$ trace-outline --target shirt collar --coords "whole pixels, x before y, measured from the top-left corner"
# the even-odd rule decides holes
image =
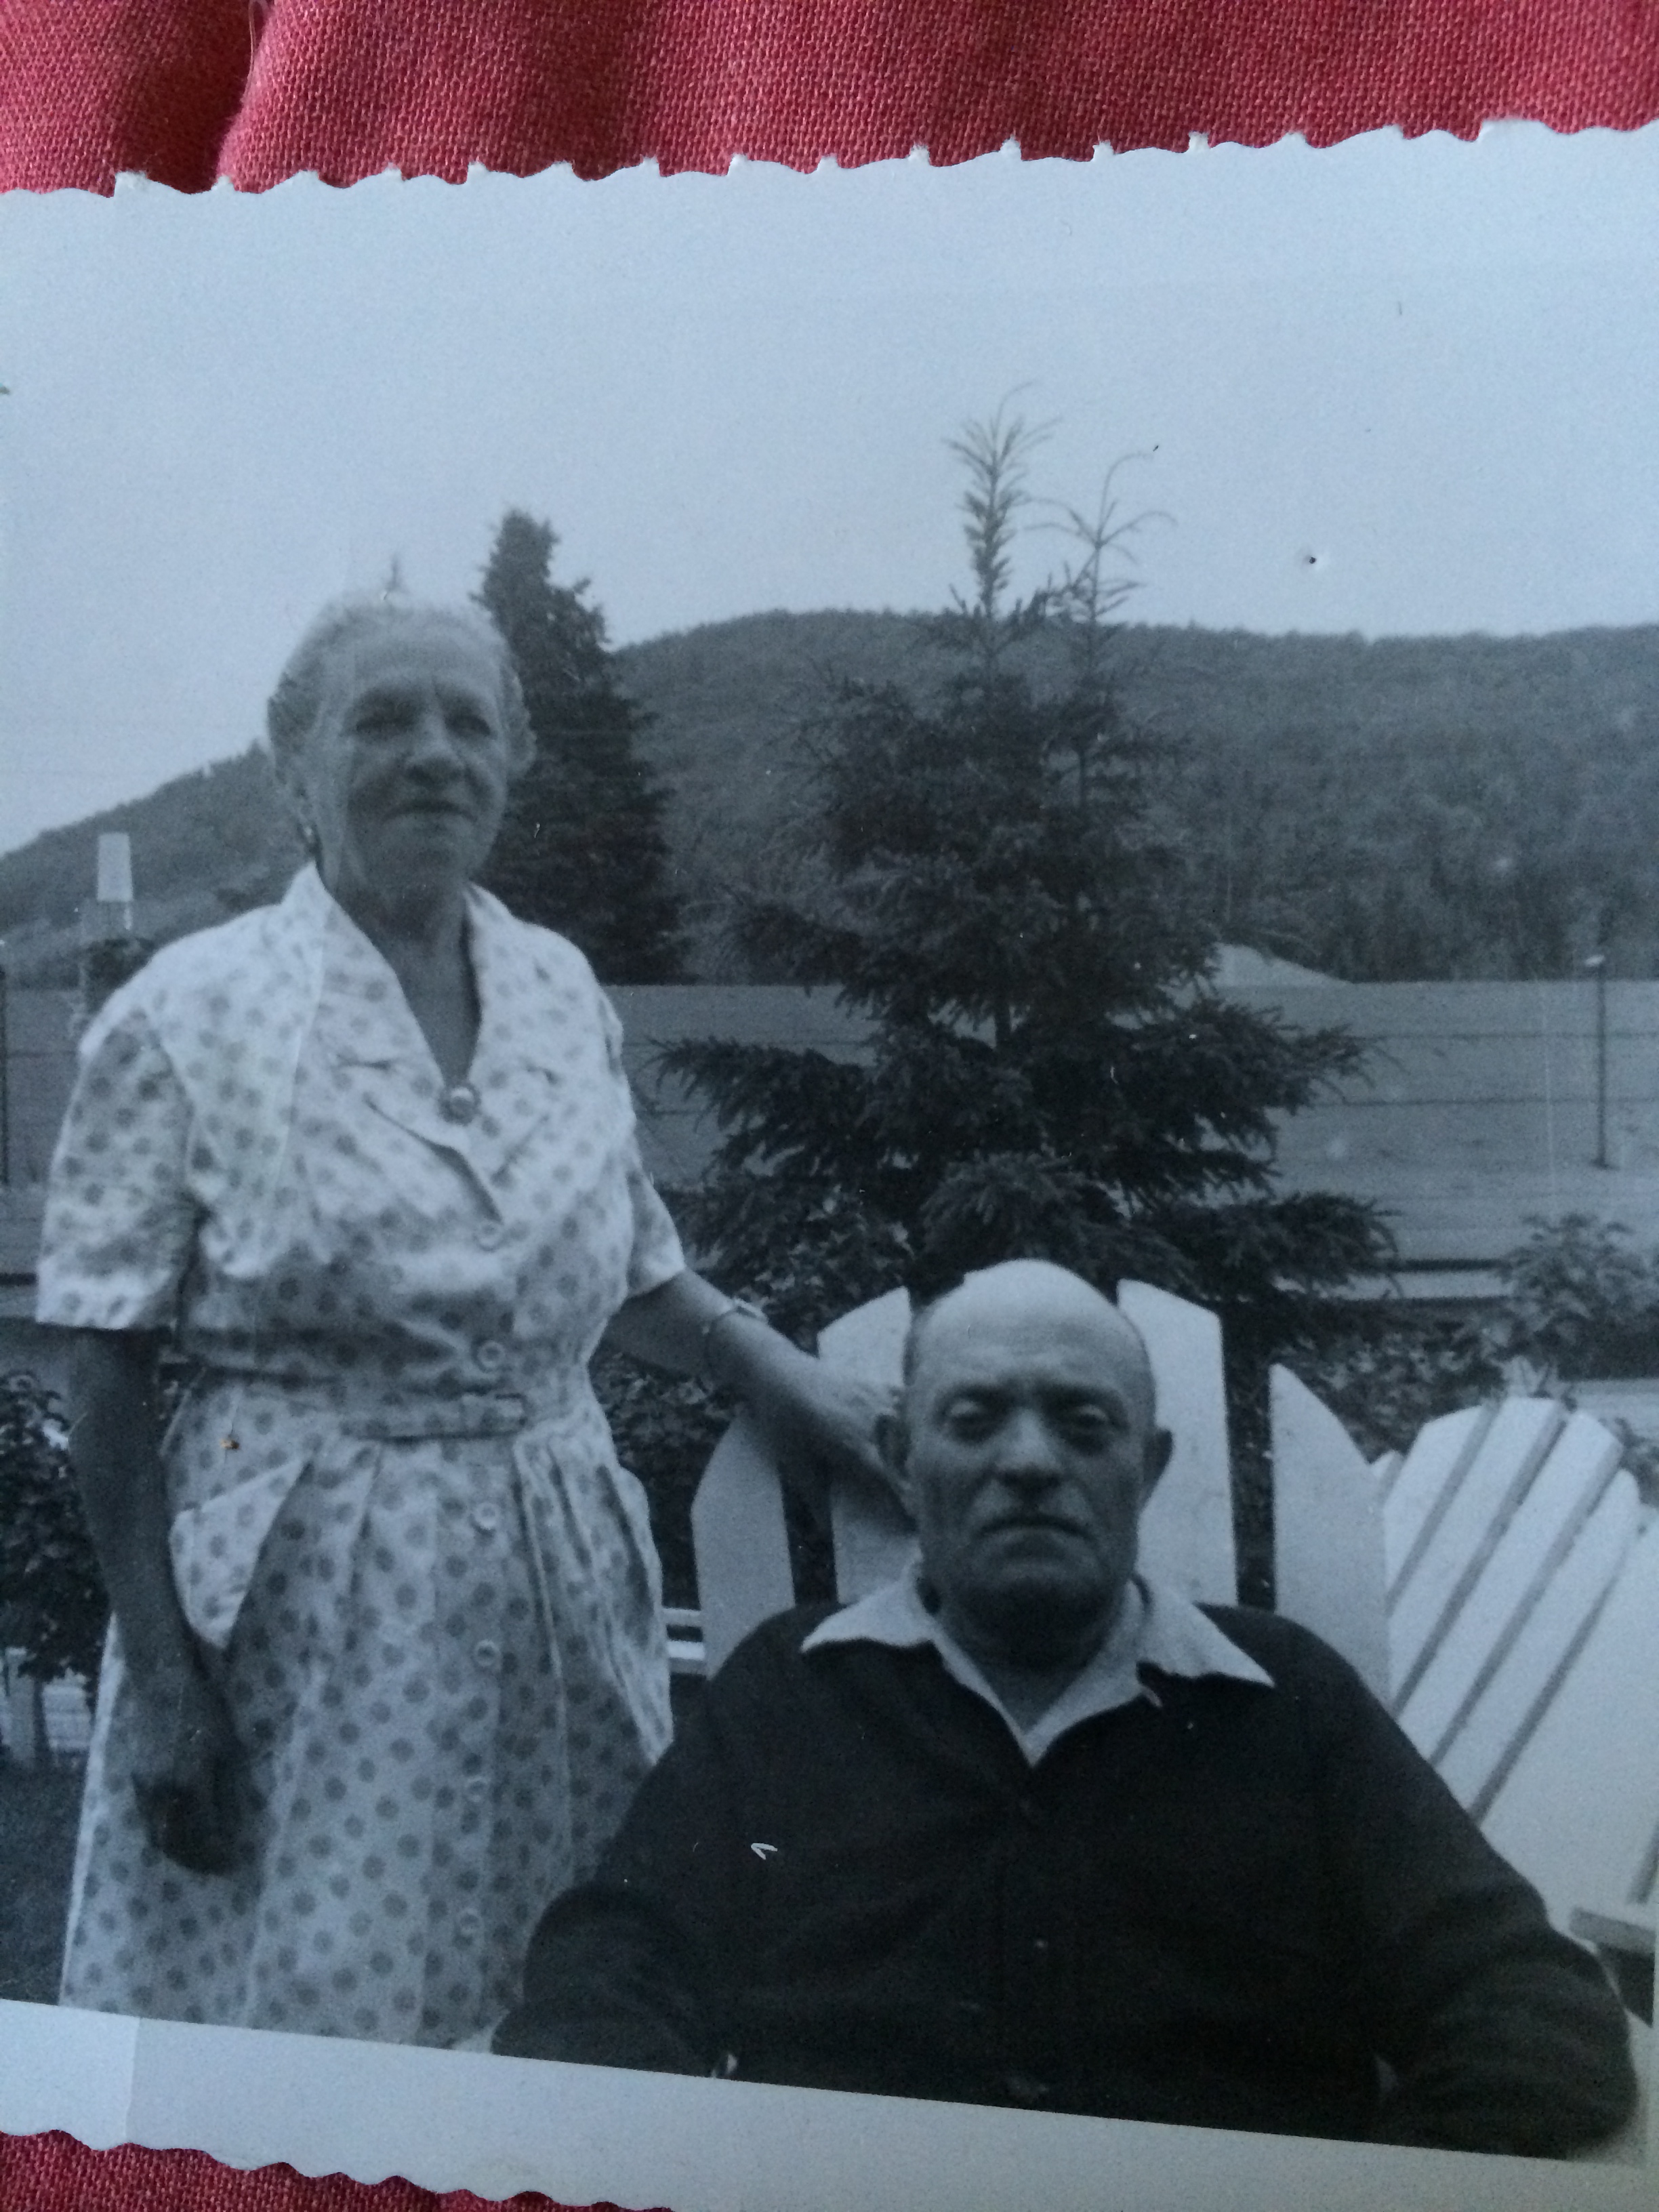
[[[1218,1674],[1271,1689],[1274,1679],[1183,1595],[1139,1577],[1130,1582],[1115,1626],[1094,1656],[1048,1708],[1028,1727],[1020,1727],[975,1663],[924,1602],[914,1563],[904,1574],[832,1615],[808,1634],[801,1647],[804,1653],[838,1644],[868,1642],[904,1650],[932,1645],[949,1674],[993,1707],[1012,1733],[1028,1762],[1035,1766],[1060,1737],[1085,1720],[1145,1698],[1157,1704],[1156,1691],[1140,1677],[1142,1668],[1189,1679]]]

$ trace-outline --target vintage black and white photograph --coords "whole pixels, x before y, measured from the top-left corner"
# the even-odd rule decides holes
[[[258,2154],[500,2192],[570,2179],[442,2144],[444,2100],[535,2114],[689,2085],[649,2197],[623,2120],[593,2186],[630,2203],[782,2203],[771,2166],[694,2167],[705,2133],[929,2126],[941,2204],[991,2202],[951,2159],[993,2140],[1048,2203],[1121,2154],[1124,2203],[1256,2203],[1263,2137],[1349,2203],[1394,2203],[1384,2146],[1467,2203],[1635,2203],[1646,2153],[1659,1837],[1659,139],[1438,141],[848,173],[285,187],[186,202],[154,186],[0,204],[0,2026],[15,2052],[123,2021],[204,2117],[143,2124],[214,2151],[269,2051],[319,2081],[405,2065],[412,2147],[324,2152],[294,2091]]]

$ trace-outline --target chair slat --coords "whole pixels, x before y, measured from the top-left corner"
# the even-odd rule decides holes
[[[1631,1551],[1571,1669],[1523,1747],[1481,1822],[1490,1841],[1539,1887],[1557,1925],[1566,1927],[1573,1907],[1625,1893],[1652,1837],[1659,1786],[1659,1666],[1656,1666],[1656,1629],[1659,1625],[1659,1524],[1650,1522]]]
[[[763,1620],[793,1606],[795,1598],[781,1490],[775,1467],[749,1418],[741,1413],[718,1443],[692,1503],[691,1524],[702,1614],[702,1639],[708,1671],[714,1673],[738,1643]]]
[[[896,1577],[914,1555],[916,1545],[911,1524],[895,1501],[839,1483],[831,1492],[830,1509],[837,1590],[842,1599],[851,1601]],[[911,1312],[908,1295],[902,1287],[837,1319],[819,1333],[818,1351],[825,1364],[856,1375],[878,1387],[896,1389],[902,1381],[902,1352]]]
[[[1659,1888],[1659,1819],[1656,1822],[1644,1846],[1643,1854],[1628,1888],[1627,1901],[1635,1906],[1646,1908],[1650,1917],[1653,1916]]]
[[[1476,1703],[1437,1762],[1443,1778],[1477,1819],[1495,1794],[1547,1705],[1563,1668],[1626,1559],[1637,1533],[1638,1508],[1634,1483],[1627,1473],[1617,1474],[1586,1521]]]
[[[858,1376],[880,1388],[896,1389],[902,1382],[904,1344],[912,1310],[908,1292],[901,1286],[827,1323],[818,1336],[818,1352],[827,1364]]]
[[[1388,1696],[1388,1642],[1381,1530],[1382,1500],[1377,1478],[1338,1418],[1291,1371],[1275,1365],[1269,1373],[1274,1494],[1276,1610],[1319,1634],[1351,1662],[1378,1698]]]
[[[1407,1733],[1431,1761],[1437,1761],[1560,1566],[1574,1539],[1610,1482],[1623,1453],[1620,1441],[1590,1416],[1576,1413],[1561,1431],[1526,1494],[1463,1595],[1445,1635],[1398,1716]]]
[[[1146,1341],[1157,1389],[1160,1421],[1176,1437],[1171,1462],[1141,1517],[1139,1559],[1147,1572],[1197,1600],[1231,1604],[1237,1601],[1237,1580],[1220,1323],[1212,1313],[1153,1286],[1128,1280],[1119,1285],[1118,1304]]]
[[[1389,1604],[1390,1670],[1396,1710],[1406,1703],[1446,1632],[1480,1553],[1490,1550],[1524,1496],[1565,1420],[1564,1412],[1553,1400],[1515,1398],[1501,1403],[1410,1574]]]
[[[1383,1522],[1385,1579],[1391,1602],[1401,1590],[1440,1513],[1450,1498],[1493,1418],[1493,1407],[1476,1407],[1436,1419],[1419,1431],[1386,1493]]]

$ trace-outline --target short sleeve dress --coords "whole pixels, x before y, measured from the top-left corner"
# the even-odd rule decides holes
[[[641,1486],[619,1466],[586,1370],[611,1316],[684,1266],[674,1227],[641,1169],[616,1018],[577,950],[473,890],[466,915],[482,1022],[468,1085],[447,1090],[389,966],[307,868],[280,904],[167,948],[108,1004],[88,1032],[49,1189],[37,1311],[42,1322],[113,1331],[170,1328],[198,1373],[164,1439],[173,1567],[185,1611],[222,1679],[246,1756],[245,1862],[230,1875],[193,1875],[146,1844],[130,1784],[130,1689],[113,1632],[94,1720],[61,1993],[66,2003],[162,2017],[442,2045],[473,2036],[515,2000],[526,1940],[550,1897],[588,1873],[671,1732],[659,1572]]]

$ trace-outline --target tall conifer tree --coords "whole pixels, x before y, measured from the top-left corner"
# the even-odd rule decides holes
[[[646,716],[617,685],[601,611],[589,601],[587,584],[559,585],[550,574],[556,537],[550,525],[514,509],[502,519],[477,597],[498,625],[515,659],[537,745],[536,759],[514,789],[486,881],[521,917],[558,930],[580,945],[604,981],[672,981],[682,972],[678,906],[667,879],[668,849],[663,825],[665,794],[635,748]]]
[[[1058,580],[1025,602],[1011,596],[1011,566],[1033,436],[1000,416],[958,441],[971,589],[927,624],[941,656],[934,687],[842,685],[807,737],[822,894],[811,901],[748,901],[735,915],[735,934],[768,972],[830,985],[872,1024],[866,1060],[714,1041],[680,1048],[672,1062],[714,1102],[725,1133],[713,1176],[690,1207],[690,1224],[725,1280],[749,1283],[793,1326],[809,1327],[900,1279],[929,1294],[964,1271],[1018,1253],[1052,1257],[1109,1289],[1122,1275],[1145,1278],[1219,1308],[1240,1355],[1282,1347],[1304,1328],[1321,1293],[1353,1273],[1387,1265],[1390,1243],[1370,1209],[1340,1197],[1274,1189],[1275,1121],[1358,1063],[1357,1046],[1340,1030],[1299,1030],[1220,996],[1206,981],[1216,948],[1200,897],[1159,805],[1170,759],[1121,709],[1112,671],[1127,533],[1107,486],[1097,510],[1062,515],[1075,554]]]

